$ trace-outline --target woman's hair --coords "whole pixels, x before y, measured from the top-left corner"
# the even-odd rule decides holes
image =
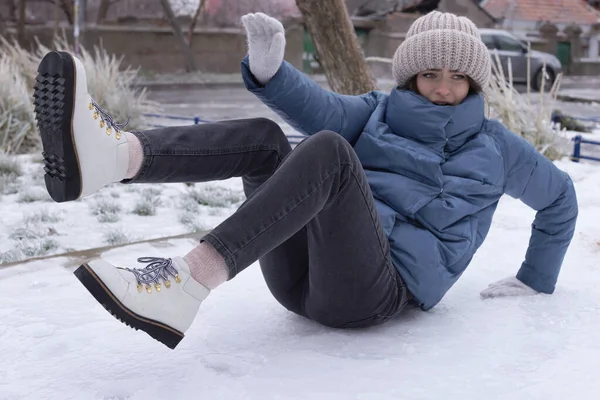
[[[483,91],[480,85],[471,78],[472,77],[466,76],[469,84],[469,95],[474,94],[484,95]],[[409,79],[405,85],[399,89],[414,91],[413,92],[420,94],[418,90],[417,83],[417,75],[415,75],[410,79]]]
[[[485,114],[488,118],[490,114],[489,100],[486,94],[478,83],[468,76],[467,75],[467,79],[469,84],[469,90],[468,95],[475,94],[482,96],[484,100],[485,104]],[[420,94],[418,90],[417,81],[417,75],[415,75],[403,86],[397,88],[403,90],[408,90]]]

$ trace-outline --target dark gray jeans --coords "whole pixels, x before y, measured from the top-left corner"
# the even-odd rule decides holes
[[[350,144],[338,134],[331,132],[320,132],[304,140],[293,150],[279,126],[271,120],[260,118],[134,132],[144,146],[144,160],[139,175],[126,183],[159,182],[200,182],[242,177],[246,200],[237,211],[202,239],[215,247],[224,258],[230,271],[230,279],[258,259],[268,287],[276,299],[289,310],[330,327],[361,327],[380,324],[399,312],[407,303],[407,289],[391,262],[389,243],[382,230],[372,194],[360,162]]]

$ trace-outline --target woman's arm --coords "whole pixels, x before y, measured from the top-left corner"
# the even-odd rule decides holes
[[[573,236],[578,212],[578,205],[573,183],[569,176],[536,150],[529,142],[504,128],[500,136],[503,145],[506,173],[505,193],[522,201],[537,212],[532,228],[532,232],[525,260],[516,276],[519,280],[538,292],[553,293],[563,260]]]
[[[361,133],[377,103],[374,93],[361,96],[345,96],[327,91],[289,64],[283,61],[285,46],[285,33],[283,25],[277,20],[262,13],[253,13],[242,16],[242,22],[245,28],[248,41],[248,54],[242,62],[242,75],[247,88],[298,131],[310,135],[323,130],[329,130],[341,134],[353,145]]]
[[[285,61],[281,65],[275,76],[264,85],[257,81],[250,70],[248,56],[242,62],[242,75],[247,89],[256,95],[259,99],[299,132],[310,135],[323,130],[330,130],[340,134],[353,144],[363,130],[377,103],[374,93],[357,96],[342,95],[325,90],[310,78]]]

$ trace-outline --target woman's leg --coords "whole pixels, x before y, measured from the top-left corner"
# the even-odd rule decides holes
[[[124,130],[92,99],[87,90],[86,73],[81,61],[66,52],[50,52],[43,59],[38,68],[34,93],[35,114],[40,129],[45,167],[45,182],[51,196],[56,202],[72,201],[91,194],[107,184],[124,180],[131,171],[129,162],[132,151],[129,140],[133,136]],[[252,191],[271,174],[281,160],[291,149],[287,140],[276,124],[266,119],[227,121],[210,124],[167,128],[133,134],[143,149],[141,168],[133,179],[125,180],[132,182],[197,182],[229,178],[235,176],[243,176],[245,187]]]
[[[146,152],[140,169],[130,182],[158,182],[201,181],[243,176],[245,189],[251,196],[238,212],[207,237],[227,264],[230,278],[259,257],[270,288],[279,300],[290,309],[331,326],[349,326],[381,315],[385,316],[403,302],[405,289],[391,268],[386,242],[378,241],[386,260],[375,279],[362,276],[373,271],[371,257],[367,266],[358,255],[347,261],[339,252],[340,246],[321,242],[324,230],[330,233],[339,226],[339,215],[332,214],[328,217],[334,224],[323,224],[316,216],[321,213],[324,218],[336,198],[344,199],[343,186],[356,186],[374,214],[371,195],[358,161],[349,145],[338,134],[324,133],[306,141],[299,155],[291,157],[285,173],[277,173],[265,182],[285,153],[252,142],[250,149],[246,137],[242,142],[242,148],[231,148],[231,139],[224,151],[211,143],[210,128],[223,134],[225,122],[202,127],[181,127],[151,134],[147,132],[137,135]],[[68,201],[90,194],[105,184],[123,179],[129,170],[127,136],[88,95],[82,64],[65,53],[53,52],[41,62],[35,92],[36,114],[42,135],[46,166],[46,181],[49,192],[56,201]],[[149,265],[144,270],[121,272],[104,262],[89,263],[79,269],[77,275],[100,302],[127,322],[174,346],[188,327],[200,303],[208,293],[207,288],[191,279],[189,268],[183,260],[147,259]],[[339,288],[331,287],[331,283],[345,282],[345,272],[364,281],[373,290],[375,282],[395,283],[393,293],[377,287],[377,302],[359,295],[365,288],[364,284]],[[239,238],[229,237],[232,228],[245,220],[247,224],[239,230]],[[325,252],[315,260],[314,245],[321,249],[332,248],[332,254]],[[339,267],[347,262],[366,269],[358,274],[356,268]],[[163,296],[141,298],[145,284],[147,294],[159,293]],[[256,162],[257,157],[276,158],[276,162]],[[197,147],[199,137],[207,140],[208,145]],[[171,290],[171,277],[179,284],[178,289]],[[335,264],[318,264],[329,259],[334,259]],[[231,131],[239,133],[243,128],[235,125]],[[330,294],[318,294],[320,285]],[[192,130],[207,133],[201,136],[191,134]],[[336,293],[349,294],[348,301]],[[353,239],[362,238],[361,233],[354,233]],[[342,248],[349,245],[344,238],[341,242]],[[370,252],[372,246],[360,244]],[[343,279],[325,279],[337,275]],[[153,147],[150,139],[154,136],[156,140]],[[348,183],[352,174],[355,184]],[[284,242],[292,251],[282,248]],[[353,249],[360,240],[353,240]]]
[[[143,150],[143,157],[135,176],[123,183],[180,182],[202,182],[241,176],[246,197],[250,198],[258,187],[269,179],[292,149],[285,135],[277,123],[264,118],[236,120],[182,127],[172,127],[132,133],[138,138]],[[303,290],[308,262],[308,250],[306,228],[297,233],[259,259],[268,286],[278,301],[285,307],[295,312],[300,312],[299,295]],[[186,255],[184,259],[189,265],[194,278],[212,290],[229,276],[221,277],[220,266],[215,266],[218,260],[205,242]],[[275,276],[271,271],[279,271]]]
[[[288,140],[277,123],[265,118],[254,118],[175,127],[169,127],[139,132],[131,132],[139,141],[143,150],[143,156],[139,171],[130,179],[123,180],[124,183],[202,182],[221,180],[236,177],[242,177],[246,196],[250,194],[273,174],[275,170],[291,150]]]
[[[270,290],[279,301],[290,310],[329,326],[338,327],[364,326],[381,323],[401,309],[407,301],[407,290],[391,262],[389,244],[382,230],[372,194],[360,162],[348,142],[336,133],[321,132],[305,140],[287,157],[272,177],[263,184],[245,204],[204,238],[222,254],[229,268],[230,279],[257,259],[261,258],[261,267]],[[277,249],[284,241],[286,251],[278,253]]]
[[[237,211],[203,238],[223,257],[231,278],[257,260],[266,256],[291,238],[305,234],[309,252],[299,252],[300,256],[308,258],[308,264],[297,264],[297,271],[288,265],[262,264],[263,272],[273,294],[290,309],[328,326],[341,327],[366,326],[383,322],[403,307],[407,300],[406,288],[391,263],[388,243],[382,231],[365,174],[351,146],[340,135],[330,132],[322,132],[302,142],[283,162],[271,177],[259,187]],[[121,319],[172,347],[176,346],[193,320],[201,303],[210,291],[189,277],[189,266],[177,258],[142,260],[151,263],[143,270],[121,272],[102,260],[89,262],[78,269],[76,275],[97,299]],[[150,284],[174,276],[179,286],[166,294],[155,295],[161,287],[153,291]],[[143,293],[142,284],[146,284],[148,295]],[[135,281],[139,286],[136,294]]]
[[[248,197],[271,176],[282,160],[291,150],[288,140],[275,122],[262,118],[179,127],[172,127],[132,133],[122,131],[109,115],[96,104],[87,91],[86,72],[79,60],[66,52],[49,52],[38,66],[34,97],[35,111],[41,135],[45,165],[45,182],[51,197],[58,202],[74,200],[91,194],[112,182],[136,183],[171,182],[202,182],[241,176],[245,192]],[[307,258],[306,235],[294,235],[261,260],[262,265],[287,265],[291,266],[290,282],[297,281],[298,266],[305,266]],[[205,251],[195,258],[197,251],[189,257],[208,261],[208,263],[190,263],[193,276],[211,288],[227,277],[225,270],[223,279],[211,266],[217,258]],[[292,287],[287,280],[283,286]]]

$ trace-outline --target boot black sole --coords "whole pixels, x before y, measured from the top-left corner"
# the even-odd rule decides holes
[[[87,264],[83,264],[73,273],[99,303],[110,313],[121,322],[134,329],[144,331],[153,338],[164,344],[169,348],[174,349],[184,337],[184,334],[168,326],[156,321],[141,316],[135,313],[130,310],[118,300],[114,296],[101,280]]]
[[[33,103],[42,142],[45,174],[44,178],[47,190],[54,201],[61,202],[76,200],[80,197],[82,188],[78,157],[73,138],[72,123],[74,116],[74,107],[76,84],[76,70],[74,61],[69,53],[53,51],[44,56],[40,63],[34,86]]]

